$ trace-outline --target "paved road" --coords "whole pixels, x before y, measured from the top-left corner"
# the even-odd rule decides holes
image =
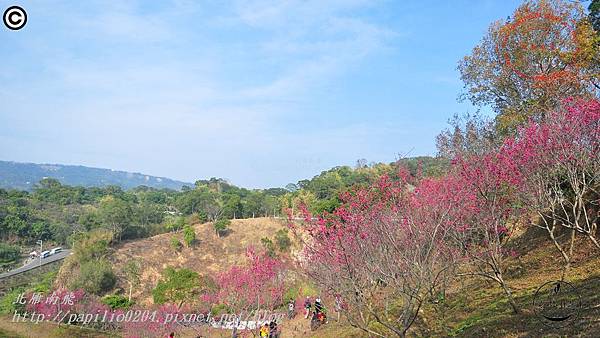
[[[64,250],[56,254],[52,255],[40,260],[39,258],[23,266],[9,271],[4,273],[0,274],[0,279],[6,278],[15,275],[37,268],[41,265],[45,265],[52,262],[63,259],[68,256],[72,252],[69,250]]]

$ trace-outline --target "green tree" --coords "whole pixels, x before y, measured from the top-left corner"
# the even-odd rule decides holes
[[[132,211],[129,203],[121,199],[112,196],[108,196],[101,201],[99,212],[104,223],[112,229],[114,235],[119,238],[119,242],[126,227],[130,225],[132,216]]]
[[[178,208],[183,214],[188,215],[201,211],[205,212],[210,220],[216,219],[222,210],[222,201],[220,201],[220,194],[210,189],[206,186],[198,186],[197,188],[182,193],[177,199],[176,204]]]
[[[116,282],[116,277],[113,272],[110,264],[107,260],[104,259],[100,260],[93,260],[83,263],[80,268],[79,276],[72,284],[72,288],[80,288],[92,294],[100,295],[105,292],[111,290],[114,286]]]
[[[0,242],[0,263],[4,263],[16,261],[20,256],[20,248],[17,246],[10,245],[6,243]]]
[[[231,219],[241,217],[243,216],[243,206],[241,202],[241,197],[236,194],[227,193],[229,194],[225,194],[223,198],[225,202],[224,203],[223,212],[222,216],[226,218],[230,218]]]
[[[191,247],[194,243],[196,240],[196,235],[193,227],[189,225],[186,225],[185,224],[183,233],[184,237],[184,241],[187,247]]]
[[[348,167],[337,167],[322,173],[311,181],[308,186],[307,189],[315,194],[316,198],[321,199],[329,199],[336,196],[344,186],[341,173],[348,177],[352,170]]]
[[[5,217],[3,224],[6,229],[8,233],[18,236],[22,237],[26,237],[29,235],[27,222],[18,215],[14,214],[10,214]]]
[[[73,224],[68,224],[63,221],[57,221],[50,224],[50,231],[52,235],[52,239],[56,242],[66,244],[69,237],[73,232]]]
[[[200,291],[200,279],[198,273],[188,269],[184,268],[177,270],[170,267],[163,272],[163,278],[152,291],[153,299],[155,304],[174,303],[180,307],[185,303],[191,301],[196,298]]]
[[[89,231],[100,227],[102,223],[102,221],[100,217],[96,211],[92,209],[88,209],[83,212],[79,217],[78,222],[82,225],[83,225],[86,230]]]
[[[214,222],[213,225],[216,234],[220,237],[227,232],[229,226],[231,222],[227,219],[222,219]]]
[[[143,226],[146,226],[150,224],[157,224],[162,222],[164,217],[164,207],[159,204],[150,201],[145,198],[133,208],[133,217],[136,222],[137,223]]]
[[[330,213],[334,211],[340,204],[339,198],[335,197],[331,197],[333,198],[326,199],[322,199],[315,201],[313,208],[314,212],[318,214],[320,214],[324,212],[328,212]]]
[[[134,285],[138,285],[140,281],[141,269],[141,263],[137,260],[131,260],[125,265],[124,270],[127,280],[129,284],[129,288],[128,301],[131,302],[132,291]]]
[[[51,238],[52,234],[49,227],[47,223],[43,221],[36,221],[38,222],[34,222],[31,226],[30,234],[33,238],[38,239],[45,240]]]
[[[265,195],[261,190],[256,190],[250,192],[248,196],[243,200],[244,204],[243,206],[244,210],[244,215],[247,217],[255,217],[259,216],[264,215],[264,203]]]
[[[263,204],[261,210],[264,214],[266,216],[272,215],[274,217],[276,213],[280,210],[279,198],[277,196],[271,195],[265,195],[263,202]]]

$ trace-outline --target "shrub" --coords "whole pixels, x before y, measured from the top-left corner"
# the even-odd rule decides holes
[[[289,288],[285,291],[285,292],[283,296],[283,301],[289,301],[290,299],[295,300],[301,298],[301,288],[298,286],[294,286]]]
[[[108,248],[113,236],[112,232],[105,230],[96,230],[89,233],[79,233],[78,236],[73,236],[71,239],[75,240],[74,250],[74,257],[78,262],[83,263],[90,261],[104,258],[108,253]]]
[[[17,303],[15,305],[15,301],[19,296],[19,295],[25,292],[25,288],[17,288],[10,291],[3,296],[0,300],[0,313],[5,314],[12,314],[16,311],[20,311],[25,309],[25,305]]]
[[[227,232],[228,227],[231,223],[231,221],[227,219],[220,219],[222,220],[218,220],[213,224],[216,233],[219,237],[223,235]]]
[[[135,302],[128,300],[127,296],[119,295],[107,295],[101,299],[101,303],[108,305],[112,310],[119,309],[127,309],[131,307],[134,303]]]
[[[200,211],[196,214],[198,215],[199,222],[204,223],[208,221],[208,216],[206,212],[204,211]]]
[[[20,248],[17,246],[10,245],[6,243],[0,243],[0,263],[5,263],[15,261],[20,257]]]
[[[275,237],[275,241],[278,247],[281,252],[285,252],[289,249],[291,245],[291,241],[288,235],[288,230],[286,229],[281,229],[276,232]]]
[[[102,222],[97,212],[93,210],[87,210],[82,214],[80,215],[78,220],[79,224],[83,225],[87,231],[98,228],[101,226]]]
[[[276,257],[275,246],[272,240],[266,237],[265,237],[261,239],[261,243],[263,246],[268,256],[272,258]]]
[[[196,235],[194,229],[194,228],[189,225],[186,225],[184,228],[184,241],[187,247],[191,247],[194,243],[196,240]]]
[[[106,260],[92,260],[81,265],[79,276],[73,283],[72,288],[76,289],[80,288],[89,293],[99,295],[113,288],[116,282],[116,278],[112,270],[110,263]]]
[[[122,235],[122,239],[129,239],[144,238],[148,237],[149,232],[147,227],[139,225],[131,225],[129,226],[123,230]]]
[[[177,251],[181,250],[182,246],[182,244],[176,237],[172,237],[171,239],[171,243],[170,243],[172,248],[176,251]]]
[[[152,292],[154,304],[177,303],[179,307],[185,302],[194,299],[200,288],[200,279],[198,273],[188,269],[184,268],[177,270],[173,268],[167,268],[163,274],[163,278]]]
[[[182,229],[185,225],[185,218],[181,216],[179,217],[173,217],[168,219],[165,225],[166,229],[169,231],[174,232]]]
[[[37,284],[33,286],[34,292],[43,293],[47,293],[51,290],[53,282],[56,279],[57,273],[56,271],[52,271],[47,273],[42,276],[42,280]]]
[[[206,222],[206,214],[198,213],[194,213],[187,218],[189,224],[203,223]]]
[[[164,225],[165,224],[161,224],[157,223],[158,224],[149,224],[144,226],[145,231],[145,235],[146,237],[150,237],[168,232],[168,231]]]

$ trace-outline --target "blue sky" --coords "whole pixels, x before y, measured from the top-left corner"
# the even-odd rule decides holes
[[[399,155],[435,155],[435,137],[453,114],[475,111],[469,104],[456,102],[462,87],[455,65],[478,43],[492,21],[509,16],[520,1],[459,1],[313,0],[185,1],[0,1],[0,10],[19,3],[28,12],[28,26],[17,32],[0,27],[0,159],[25,162],[77,164],[145,173],[188,181],[215,176],[229,179],[232,183],[251,188],[279,186],[313,176],[335,165],[354,164],[359,157],[376,162],[392,162]]]

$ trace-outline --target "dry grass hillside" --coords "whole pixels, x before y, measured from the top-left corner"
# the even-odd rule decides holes
[[[514,235],[509,247],[519,253],[508,261],[506,277],[523,312],[520,316],[513,314],[501,290],[497,285],[475,278],[468,278],[456,281],[451,285],[445,302],[438,304],[426,304],[422,310],[422,316],[411,330],[409,336],[462,337],[597,337],[600,329],[600,255],[591,244],[581,239],[575,253],[572,267],[567,280],[576,286],[582,301],[582,310],[577,320],[571,325],[558,329],[547,327],[533,311],[533,296],[537,288],[546,282],[560,278],[562,262],[560,256],[542,229],[524,228]],[[283,221],[265,218],[232,221],[230,235],[218,239],[210,223],[195,225],[198,242],[194,248],[184,248],[178,253],[170,247],[172,235],[182,239],[182,234],[165,234],[142,240],[125,243],[119,246],[114,255],[115,271],[122,271],[123,265],[133,258],[140,259],[143,263],[144,270],[141,284],[134,293],[143,303],[151,303],[150,291],[160,277],[161,271],[168,266],[187,267],[201,273],[217,272],[244,260],[245,248],[249,245],[260,246],[260,239],[267,236],[272,237],[277,230],[286,226]],[[339,323],[334,321],[315,332],[310,332],[306,321],[300,317],[283,323],[284,337],[365,337],[364,333],[352,327],[343,320]],[[228,337],[230,332],[210,329],[209,336]],[[195,337],[194,331],[182,333],[184,337]],[[332,304],[326,304],[330,309]]]
[[[534,311],[533,301],[536,290],[545,283],[560,279],[562,263],[560,255],[543,230],[529,227],[521,230],[510,242],[510,248],[517,251],[518,255],[507,262],[507,280],[513,290],[517,303],[522,308],[522,313],[518,315],[513,314],[501,289],[495,284],[476,278],[467,278],[454,282],[449,288],[445,302],[438,304],[427,304],[421,311],[421,318],[411,330],[409,336],[416,337],[600,337],[600,252],[589,242],[580,237],[574,256],[573,264],[566,280],[574,285],[581,300],[581,311],[574,321],[565,327],[555,328],[547,325]],[[326,327],[313,337],[367,337],[363,333],[346,325],[333,324]],[[569,238],[563,234],[562,238],[565,242]]]
[[[171,247],[171,240],[174,236],[183,242],[183,236],[182,232],[162,234],[145,239],[126,242],[117,246],[115,252],[111,256],[113,267],[119,278],[119,286],[128,291],[128,285],[123,284],[126,280],[123,274],[125,264],[134,259],[141,261],[142,271],[140,285],[134,289],[133,295],[142,304],[152,304],[151,290],[155,287],[163,272],[167,267],[182,268],[189,268],[201,274],[210,274],[223,271],[233,265],[244,263],[247,246],[261,247],[261,238],[267,237],[272,238],[277,230],[286,227],[285,221],[269,218],[256,218],[250,219],[232,220],[228,234],[219,238],[214,231],[212,223],[194,224],[197,241],[192,248],[183,247],[179,252]]]
[[[567,280],[575,285],[582,302],[581,312],[575,321],[569,326],[557,329],[546,326],[533,311],[533,296],[537,288],[546,282],[560,278],[561,262],[559,255],[542,230],[531,228],[524,229],[513,238],[510,246],[520,254],[509,261],[507,279],[523,312],[519,315],[513,315],[501,290],[497,285],[473,278],[464,279],[451,285],[445,301],[439,304],[425,304],[421,318],[411,330],[409,336],[416,337],[597,337],[600,330],[600,255],[590,244],[582,240],[577,247],[572,268]],[[169,266],[190,268],[201,273],[209,273],[219,271],[244,260],[246,245],[260,245],[260,239],[267,236],[271,237],[274,232],[285,226],[284,222],[265,218],[233,221],[229,236],[217,238],[210,223],[194,225],[199,242],[192,248],[184,248],[178,253],[170,247],[171,236],[181,238],[182,234],[165,234],[146,239],[121,244],[114,254],[115,271],[119,272],[128,261],[135,257],[143,262],[143,274],[141,284],[134,293],[147,303],[151,302],[150,291],[156,283],[163,269]],[[343,318],[339,324],[334,320],[315,332],[309,330],[307,321],[300,317],[282,324],[283,338],[292,337],[366,337],[361,331],[350,326]],[[10,318],[0,318],[0,337],[35,336],[42,325],[10,323]],[[204,329],[201,334],[205,337],[230,337],[230,331]],[[69,331],[68,336],[76,337],[105,336],[97,332]],[[198,332],[188,330],[181,333],[181,337],[196,337]],[[326,302],[326,306],[331,309],[333,304]],[[57,332],[57,336],[63,336],[64,332]]]

